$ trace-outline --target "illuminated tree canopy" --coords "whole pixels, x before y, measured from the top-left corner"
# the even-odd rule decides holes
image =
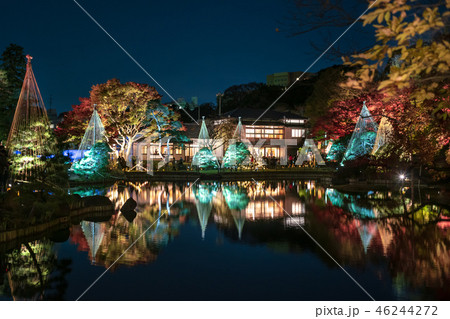
[[[238,167],[246,163],[246,158],[247,160],[250,154],[250,153],[246,145],[242,142],[237,142],[230,145],[225,153],[223,160],[222,167],[227,168]]]
[[[340,162],[346,150],[346,147],[351,136],[347,134],[347,136],[339,138],[338,140],[333,141],[333,143],[327,155],[326,159],[330,161],[335,161]]]
[[[91,149],[85,152],[83,158],[79,161],[73,163],[71,170],[76,174],[80,176],[91,177],[97,176],[102,177],[108,174],[108,167],[111,149],[109,147],[107,143],[100,142],[93,145]]]
[[[373,149],[371,153],[373,155],[375,155],[380,148],[389,143],[390,139],[392,138],[393,128],[389,121],[386,117],[383,117],[380,122],[375,141]]]
[[[208,147],[204,147],[199,150],[194,156],[192,162],[192,166],[205,169],[215,169],[219,167],[218,164],[217,159],[216,157]]]

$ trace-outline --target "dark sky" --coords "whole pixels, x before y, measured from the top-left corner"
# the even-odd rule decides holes
[[[232,85],[253,82],[265,82],[267,73],[305,70],[319,54],[309,46],[310,37],[319,36],[315,34],[298,37],[290,37],[283,22],[292,8],[292,0],[167,0],[163,1],[145,0],[78,0],[80,4],[138,61],[174,98],[198,96],[200,102],[214,102],[216,93],[224,90]],[[155,85],[120,49],[113,41],[104,34],[72,0],[16,0],[2,2],[0,6],[0,51],[10,43],[20,44],[33,58],[33,68],[46,106],[55,108],[60,112],[70,109],[71,104],[78,104],[78,97],[88,96],[91,86],[115,77],[123,81],[133,81]],[[329,60],[323,59],[311,71],[315,71],[332,64]],[[336,30],[336,38],[342,31]],[[162,100],[169,101],[167,95]]]

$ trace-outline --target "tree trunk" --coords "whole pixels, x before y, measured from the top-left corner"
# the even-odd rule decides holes
[[[126,150],[125,151],[125,158],[128,164],[128,160],[131,153],[134,140],[133,138],[128,138],[128,139],[124,146]],[[131,159],[130,162],[132,162]]]

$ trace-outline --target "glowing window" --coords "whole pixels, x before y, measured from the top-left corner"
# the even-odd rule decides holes
[[[303,129],[292,129],[292,137],[304,137],[305,135],[305,130]]]
[[[305,204],[301,202],[293,202],[292,205],[292,209],[291,214],[294,215],[300,215],[305,213]]]

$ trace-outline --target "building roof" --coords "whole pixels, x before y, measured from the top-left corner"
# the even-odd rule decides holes
[[[243,108],[239,108],[222,114],[222,118],[237,118],[241,117],[242,123],[247,124],[251,124],[260,117],[264,110],[258,109]],[[283,112],[268,110],[258,121],[258,123],[263,125],[269,122],[273,125],[273,122],[278,122],[279,124],[283,124],[287,125],[290,123],[282,123],[283,119],[306,120],[308,118],[289,112]],[[185,135],[190,138],[198,138],[200,132],[201,126],[195,123],[184,123],[186,130]]]
[[[232,117],[236,118],[241,117],[243,121],[254,120],[258,119],[262,115],[265,110],[258,109],[244,108],[238,108],[231,111],[227,112],[222,115],[224,117]],[[267,121],[276,121],[281,120],[285,118],[292,119],[306,119],[308,118],[289,112],[283,112],[268,110],[261,118],[260,120]]]

